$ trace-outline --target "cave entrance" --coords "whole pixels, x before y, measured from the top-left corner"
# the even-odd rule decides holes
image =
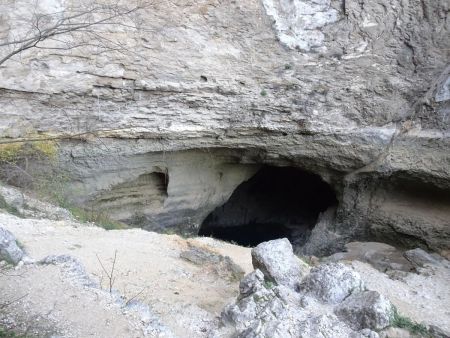
[[[286,237],[294,244],[302,245],[307,239],[311,230],[316,224],[319,214],[331,206],[336,205],[337,201],[333,189],[317,175],[293,167],[262,167],[254,176],[237,187],[227,202],[210,213],[203,222],[198,235],[209,236],[247,246],[255,246],[260,243],[269,240]]]

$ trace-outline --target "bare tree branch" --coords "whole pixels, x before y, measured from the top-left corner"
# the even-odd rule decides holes
[[[17,302],[18,302],[28,296],[28,294],[26,294],[22,296],[11,300],[6,302],[0,303],[0,310],[2,310],[11,305]]]
[[[139,5],[130,8],[120,6],[116,4],[108,5],[93,4],[92,7],[81,10],[73,9],[58,12],[42,14],[35,12],[32,15],[29,29],[22,38],[13,39],[10,41],[0,42],[0,47],[7,48],[8,46],[12,50],[0,58],[0,65],[1,65],[16,55],[33,48],[50,49],[72,49],[88,45],[93,33],[95,39],[106,41],[116,47],[125,48],[119,43],[106,38],[101,31],[95,32],[95,27],[110,26],[116,29],[118,26],[136,29],[136,27],[119,21],[145,7]],[[65,36],[69,37],[72,33],[79,33],[88,37],[89,41],[75,42],[71,47],[69,41],[60,41],[64,46],[39,46],[41,42],[49,41],[53,38],[59,36]],[[104,45],[103,48],[109,48]]]

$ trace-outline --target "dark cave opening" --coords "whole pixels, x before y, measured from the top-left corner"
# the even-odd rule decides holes
[[[237,187],[227,202],[210,213],[203,222],[199,231],[199,235],[212,237],[246,246],[255,246],[262,242],[273,239],[286,237],[295,244],[303,244],[306,240],[317,221],[319,214],[331,206],[338,204],[333,189],[317,175],[293,167],[272,167],[266,166],[259,170],[254,176]]]

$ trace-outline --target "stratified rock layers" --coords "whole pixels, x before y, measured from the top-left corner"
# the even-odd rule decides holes
[[[194,233],[202,221],[214,208],[224,203],[238,185],[252,176],[261,165],[293,166],[318,174],[335,189],[339,204],[333,217],[321,223],[322,231],[313,232],[307,253],[323,254],[340,247],[351,239],[374,238],[397,241],[407,246],[422,246],[437,250],[448,249],[450,241],[450,138],[448,116],[450,111],[449,80],[449,40],[448,2],[444,0],[369,1],[255,0],[231,3],[201,0],[191,4],[179,0],[151,4],[134,14],[133,20],[101,30],[111,41],[120,41],[120,47],[98,53],[94,43],[71,49],[51,48],[58,42],[53,41],[15,56],[0,66],[0,134],[3,139],[14,140],[39,135],[63,137],[59,142],[59,166],[69,174],[65,185],[73,202],[93,205],[117,217],[154,230],[173,226]],[[25,0],[0,5],[2,16],[0,40],[20,34],[18,20],[28,12]],[[45,13],[70,8],[71,1],[40,2],[34,11]],[[0,57],[8,53],[0,47]]]

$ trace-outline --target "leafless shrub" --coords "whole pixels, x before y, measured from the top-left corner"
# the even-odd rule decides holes
[[[103,271],[102,276],[103,278],[103,272],[107,276],[108,290],[111,294],[116,280],[115,271],[115,267],[117,256],[117,250],[115,250],[114,255],[113,261],[110,270],[107,270],[100,259],[98,255],[96,254],[97,259]]]

